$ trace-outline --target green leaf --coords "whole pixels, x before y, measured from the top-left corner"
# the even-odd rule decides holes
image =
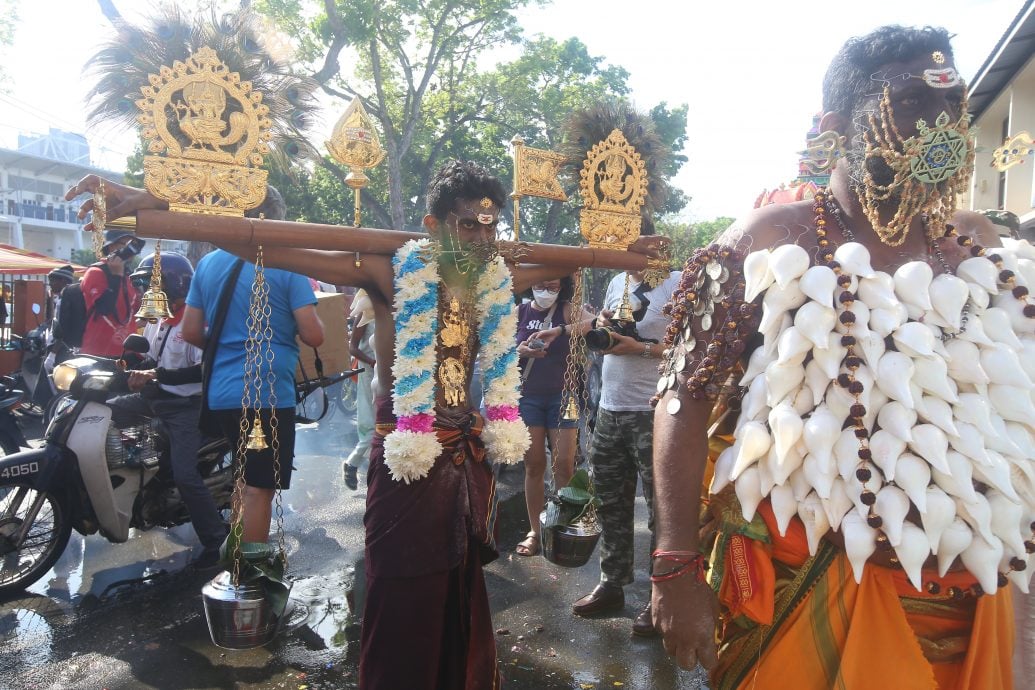
[[[590,502],[595,497],[589,491],[570,485],[560,489],[557,496],[564,502],[581,506]]]

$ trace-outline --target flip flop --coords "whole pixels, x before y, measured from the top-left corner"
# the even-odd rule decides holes
[[[540,536],[533,532],[529,532],[524,540],[519,543],[515,548],[515,552],[519,555],[528,557],[537,555],[540,547]]]

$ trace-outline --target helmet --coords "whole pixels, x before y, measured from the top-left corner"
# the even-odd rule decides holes
[[[161,269],[163,288],[169,300],[174,301],[185,298],[189,289],[194,270],[188,259],[182,255],[174,252],[164,251],[161,255]],[[154,253],[144,258],[130,277],[133,282],[144,281],[145,286],[149,282],[153,269]]]
[[[134,233],[119,229],[106,230],[102,249],[102,253],[107,256],[112,245],[126,237],[132,238],[127,245],[133,248],[133,254],[139,254],[145,243],[143,239],[137,237]]]

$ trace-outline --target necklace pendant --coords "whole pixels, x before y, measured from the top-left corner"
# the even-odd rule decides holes
[[[469,333],[469,325],[464,318],[459,300],[455,297],[451,299],[447,310],[442,319],[443,323],[440,335],[441,344],[445,347],[453,348],[462,346],[467,341]]]
[[[448,357],[440,363],[438,371],[438,380],[444,396],[445,402],[448,407],[459,407],[465,404],[467,399],[467,390],[466,371],[464,365],[458,358]]]

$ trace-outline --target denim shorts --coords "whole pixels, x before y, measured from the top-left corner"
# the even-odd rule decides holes
[[[554,395],[531,395],[523,394],[519,403],[519,409],[520,415],[527,427],[543,427],[548,429],[567,428],[577,428],[577,420],[565,420],[561,418],[561,410],[562,394],[558,393]]]

